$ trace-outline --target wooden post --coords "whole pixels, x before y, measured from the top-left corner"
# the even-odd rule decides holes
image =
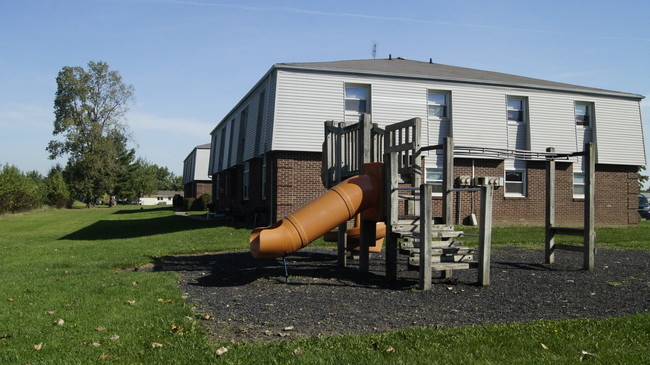
[[[453,193],[451,190],[453,187],[453,151],[454,149],[453,138],[448,136],[444,138],[443,151],[444,155],[443,174],[443,198],[442,205],[443,207],[442,216],[444,224],[449,225],[453,225],[452,209],[453,211]]]
[[[372,127],[371,116],[368,114],[363,114],[360,118],[360,128],[358,132],[357,161],[359,171],[363,171],[363,164],[371,162],[372,142]],[[362,213],[360,227],[359,265],[361,272],[369,272],[369,245],[376,240],[376,221],[369,221],[365,220]]]
[[[419,288],[422,290],[430,290],[432,283],[432,250],[431,246],[432,236],[432,202],[431,198],[432,192],[432,186],[427,184],[422,184],[420,187],[420,227],[419,270]]]
[[[334,175],[335,181],[328,189],[341,182],[342,178],[342,155],[344,147],[342,141],[342,130],[346,125],[345,121],[338,124],[338,128],[335,138],[335,163],[334,168],[335,170]],[[337,253],[337,265],[340,267],[346,267],[347,264],[346,259],[347,231],[347,222],[344,222],[338,226]]]
[[[481,216],[480,220],[479,247],[479,258],[478,279],[479,285],[486,286],[490,284],[490,267],[491,245],[492,217],[493,185],[481,186],[481,205],[480,212]]]
[[[595,147],[593,142],[585,143],[585,164],[586,168],[585,179],[584,221],[584,269],[591,271],[594,269],[595,259]]]
[[[393,228],[398,222],[398,211],[397,196],[398,192],[394,189],[398,186],[398,154],[395,152],[384,154],[385,172],[385,178],[384,182],[385,196],[386,232],[385,240],[386,248],[385,247],[386,275],[388,280],[393,281],[397,280],[397,240],[395,234],[393,234]]]
[[[555,261],[554,247],[555,243],[555,234],[553,229],[556,223],[555,216],[555,187],[556,163],[554,158],[549,158],[546,163],[546,202],[545,213],[546,217],[545,230],[545,257],[544,264],[553,264]],[[555,152],[554,147],[550,147],[545,150],[551,153]]]
[[[338,267],[347,267],[346,245],[347,247],[347,221],[342,223],[338,227],[337,250],[337,263]]]

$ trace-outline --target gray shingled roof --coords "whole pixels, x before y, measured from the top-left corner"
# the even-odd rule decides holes
[[[644,98],[642,95],[581,86],[550,81],[502,73],[466,68],[434,63],[416,61],[399,58],[381,59],[351,60],[325,62],[289,63],[279,63],[274,66],[279,69],[294,69],[363,74],[413,78],[468,83],[518,87],[571,92],[587,93],[638,99]]]

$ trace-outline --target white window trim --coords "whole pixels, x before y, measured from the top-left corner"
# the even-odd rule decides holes
[[[371,93],[372,88],[370,84],[348,83],[344,83],[344,101],[343,105],[344,109],[344,112],[346,116],[356,117],[362,114],[371,114],[371,98],[372,100]],[[357,111],[352,111],[347,109],[346,104],[347,100],[366,100],[366,108],[365,112],[361,113]],[[347,88],[362,88],[366,89],[367,97],[366,99],[352,98],[347,98]]]
[[[528,101],[527,97],[522,96],[518,96],[506,95],[506,120],[509,125],[521,125],[527,123],[528,115]],[[510,120],[508,116],[508,102],[510,99],[515,100],[521,100],[522,104],[522,110],[521,108],[522,116],[522,120],[518,121]]]
[[[504,172],[504,197],[527,197],[527,169],[517,168],[513,168],[511,169],[506,169]],[[508,182],[507,177],[507,171],[514,171],[522,173],[522,179],[521,183],[523,188],[522,189],[522,193],[508,192],[507,189]],[[517,181],[513,183],[518,183]]]
[[[583,192],[586,187],[585,181],[586,179],[586,173],[583,171],[574,171],[572,177],[572,194],[574,199],[584,199],[585,197],[584,193],[580,194],[576,194],[576,189],[574,188],[578,185],[584,186],[583,187]],[[582,175],[583,177],[583,182],[581,183],[576,183],[576,178],[575,180],[576,175]]]
[[[436,121],[440,120],[441,121],[447,121],[450,117],[451,109],[450,105],[451,95],[450,91],[439,90],[429,89],[427,91],[427,116],[428,120]],[[441,117],[433,115],[430,115],[429,110],[429,106],[432,105],[438,106],[442,104],[433,103],[429,101],[429,94],[438,94],[445,95],[445,105],[444,103],[445,111],[445,116]]]
[[[432,167],[434,168],[425,168],[425,183],[433,185],[438,185],[438,184],[442,187],[443,182],[443,178],[442,173],[443,175],[443,170],[442,168],[438,168]],[[428,176],[427,171],[429,170],[435,170],[440,171],[441,175],[441,179],[439,180],[430,180],[426,177]],[[442,196],[442,192],[434,192],[436,191],[432,192],[432,196],[436,196],[440,197]]]

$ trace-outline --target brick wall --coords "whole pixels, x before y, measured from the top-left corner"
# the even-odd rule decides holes
[[[638,178],[636,167],[613,165],[596,165],[596,189],[595,193],[596,221],[597,226],[606,226],[637,225],[640,219],[637,212]],[[508,225],[545,225],[546,179],[545,162],[529,161],[527,165],[527,193],[525,197],[504,197],[504,187],[495,190],[493,202],[493,220],[495,224]],[[573,164],[556,161],[556,221],[558,225],[575,226],[583,226],[584,199],[573,199]],[[471,176],[474,169],[474,176],[504,176],[504,161],[481,159],[473,159],[474,167],[471,159],[455,159],[454,177],[463,176]],[[480,203],[480,192],[462,192],[454,194],[454,222],[458,217],[462,223],[469,223],[469,217],[473,212],[479,219]],[[434,216],[441,216],[442,202],[441,198],[434,198]],[[460,194],[460,205],[457,199]]]
[[[212,182],[207,182],[203,181],[199,182],[195,181],[184,185],[184,198],[196,198],[200,197],[203,193],[213,194],[212,187]]]
[[[274,158],[275,182],[275,186],[274,202],[276,206],[275,219],[280,219],[290,214],[325,193],[326,189],[324,188],[320,178],[321,164],[321,153],[313,153],[286,151],[275,152]]]
[[[261,199],[261,159],[251,160],[249,201],[243,200],[241,183],[243,170],[241,166],[221,173],[221,187],[213,187],[214,191],[222,191],[216,204],[217,210],[229,209],[234,216],[251,221],[255,218],[258,225],[269,224],[290,214],[325,193],[320,177],[321,165],[321,154],[285,151],[278,151],[267,155],[267,184],[266,199]],[[640,220],[637,212],[638,178],[636,166],[597,165],[595,201],[596,207],[596,225],[603,226],[637,225]],[[504,197],[504,187],[495,190],[493,204],[493,219],[495,224],[522,225],[541,225],[545,224],[546,174],[544,162],[530,161],[527,165],[527,193],[525,197]],[[559,225],[570,225],[581,226],[583,221],[584,200],[573,198],[573,172],[571,163],[556,162],[556,220]],[[504,176],[504,162],[497,160],[456,158],[454,177],[465,175],[484,176]],[[480,192],[475,192],[454,193],[454,221],[458,218],[466,224],[471,213],[478,215],[480,208]],[[441,198],[434,197],[433,216],[441,217]]]

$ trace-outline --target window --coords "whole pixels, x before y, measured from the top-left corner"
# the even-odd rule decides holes
[[[370,90],[369,85],[346,85],[345,90],[345,108],[346,112],[350,112],[360,114],[369,113],[370,107],[369,102],[369,98]]]
[[[429,119],[434,118],[448,118],[448,93],[439,91],[428,91],[427,103],[428,107],[428,115]]]
[[[575,117],[576,125],[589,126],[591,125],[592,121],[593,108],[591,103],[581,102],[575,102]]]
[[[432,191],[434,195],[441,196],[443,191],[443,168],[426,168],[425,182],[432,185]]]
[[[525,196],[526,192],[526,170],[505,170],[505,196]]]
[[[515,97],[507,96],[507,116],[508,122],[515,123],[521,123],[525,122],[525,107],[526,105],[525,98],[521,97]]]
[[[262,159],[261,178],[261,198],[262,200],[266,200],[266,195],[267,165],[267,157],[265,154]]]
[[[585,173],[583,172],[574,172],[573,175],[573,197],[576,198],[584,198],[585,190]]]
[[[242,195],[243,200],[249,200],[249,193],[250,171],[250,162],[244,162],[243,169],[243,178],[242,176],[243,190]]]

